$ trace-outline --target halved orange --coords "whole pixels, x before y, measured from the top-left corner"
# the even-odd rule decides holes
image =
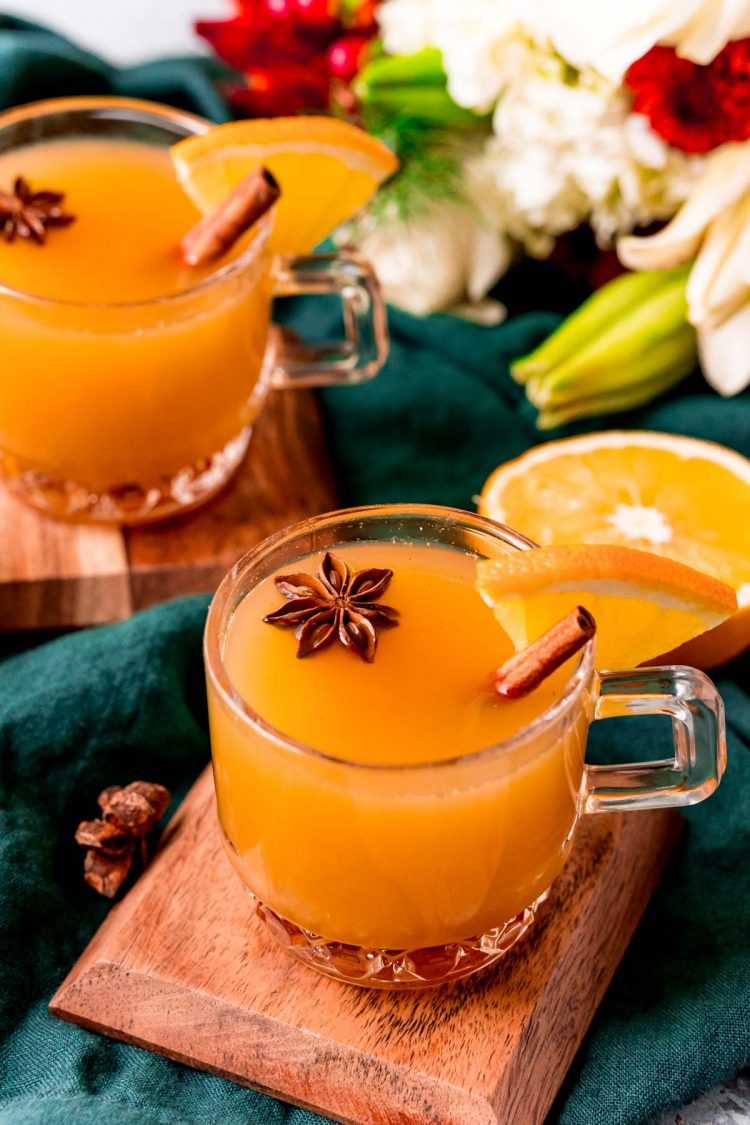
[[[737,609],[736,594],[730,586],[680,563],[631,548],[603,545],[542,547],[513,553],[503,559],[478,562],[477,587],[518,650],[523,648],[580,603],[592,613],[597,623],[597,666],[607,668],[631,668],[702,633],[728,618]]]
[[[666,433],[607,431],[543,444],[495,470],[485,484],[478,504],[481,514],[513,526],[541,545],[605,543],[631,547],[682,562],[735,588],[740,609],[732,618],[667,658],[671,661],[711,668],[726,661],[750,645],[750,460],[718,444]]]
[[[260,164],[266,166],[279,182],[283,193],[277,206],[270,246],[276,253],[306,254],[368,201],[380,184],[397,170],[398,160],[383,143],[355,126],[335,118],[314,115],[283,118],[244,120],[217,126],[207,132],[178,142],[171,150],[179,181],[204,215],[215,209],[236,185]]]

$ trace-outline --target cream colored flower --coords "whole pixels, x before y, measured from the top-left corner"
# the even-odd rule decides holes
[[[700,352],[707,380],[722,394],[732,395],[750,384],[750,141],[742,144],[728,144],[716,150],[706,158],[703,172],[685,204],[669,224],[652,237],[623,237],[618,244],[618,254],[624,264],[633,269],[673,268],[694,258],[687,286],[688,318],[698,331]]]
[[[385,51],[392,55],[408,55],[416,53],[426,47],[433,45],[433,19],[434,5],[433,0],[386,0],[378,6],[377,17]]]
[[[358,248],[373,264],[386,297],[392,303],[417,315],[459,308],[461,312],[466,312],[465,305],[476,306],[510,265],[512,254],[511,244],[498,230],[484,222],[470,205],[452,201],[437,201],[425,207],[414,218],[379,221],[376,227],[357,238]]]
[[[505,92],[494,114],[494,136],[487,144],[484,156],[475,161],[477,175],[484,184],[481,197],[495,222],[523,244],[528,253],[542,256],[549,252],[556,236],[590,221],[600,243],[607,246],[618,235],[658,218],[669,219],[687,196],[701,164],[670,147],[652,131],[646,118],[631,113],[627,93],[590,70],[573,78],[555,55],[538,49],[535,70]]]
[[[386,51],[391,54],[411,54],[429,45],[441,50],[451,96],[460,106],[480,111],[490,110],[503,89],[516,78],[530,50],[530,27],[523,0],[432,0],[387,0],[379,6],[377,15]]]
[[[441,49],[451,97],[461,106],[479,111],[491,110],[498,98],[511,83],[520,81],[532,45],[521,22],[520,5],[503,0],[436,0],[435,45]]]
[[[702,367],[710,384],[724,396],[732,396],[744,390],[750,383],[750,300],[718,327],[698,332],[698,349]]]
[[[593,67],[618,84],[630,65],[658,43],[674,46],[678,54],[701,64],[709,63],[729,40],[750,35],[750,3],[745,0],[602,0],[529,0],[536,24],[544,28],[556,50],[569,62],[579,68]]]

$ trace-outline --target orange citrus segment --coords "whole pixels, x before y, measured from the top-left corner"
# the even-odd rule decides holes
[[[287,254],[306,254],[368,201],[379,185],[398,168],[398,160],[384,144],[357,127],[334,118],[301,116],[295,117],[240,121],[218,126],[201,135],[186,138],[172,147],[172,156],[181,185],[204,214],[213,210],[245,176],[261,164],[268,168],[281,184],[282,196],[278,204],[270,244],[275,252]]]
[[[478,506],[483,515],[513,526],[541,545],[603,543],[627,546],[679,561],[734,587],[741,608],[736,617],[669,658],[713,668],[750,645],[750,522],[745,515],[750,509],[750,460],[717,444],[665,433],[607,431],[544,444],[497,468],[485,484]]]
[[[633,667],[697,636],[728,618],[737,607],[735,591],[729,586],[680,563],[631,548],[601,545],[547,547],[517,552],[502,560],[479,561],[477,584],[480,593],[518,649],[526,646],[578,604],[585,606],[597,621],[597,666],[609,668]]]

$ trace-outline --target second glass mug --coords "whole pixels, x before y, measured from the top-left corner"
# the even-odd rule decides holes
[[[368,541],[436,545],[491,559],[535,545],[513,530],[469,513],[431,506],[392,505],[348,510],[317,517],[273,535],[240,560],[222,582],[209,610],[205,639],[211,743],[219,817],[228,859],[257,900],[258,913],[278,941],[304,963],[340,981],[379,988],[421,988],[465,977],[495,962],[525,933],[566,861],[582,814],[691,805],[710,795],[719,783],[726,761],[723,703],[711,681],[696,668],[672,667],[596,672],[595,641],[589,642],[559,700],[511,739],[451,761],[416,765],[374,765],[336,759],[271,727],[234,688],[223,661],[224,642],[237,604],[263,579],[313,553]],[[670,715],[674,741],[674,758],[630,765],[589,766],[584,761],[589,724],[615,715]]]
[[[221,488],[245,455],[253,424],[271,387],[357,383],[372,377],[384,363],[388,346],[385,310],[373,271],[358,255],[344,252],[274,260],[266,247],[273,216],[260,221],[255,237],[239,255],[184,292],[126,304],[91,304],[38,298],[0,284],[0,340],[3,358],[0,391],[0,476],[18,496],[54,516],[132,524],[162,518],[196,506]],[[195,116],[155,104],[125,99],[99,97],[62,99],[34,104],[0,115],[0,154],[33,142],[74,137],[134,140],[167,148],[186,136],[207,131],[211,124]],[[272,296],[334,293],[342,297],[344,340],[328,345],[289,344],[269,330]]]

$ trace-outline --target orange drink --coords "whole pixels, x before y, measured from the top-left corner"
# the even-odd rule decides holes
[[[247,743],[220,714],[214,718],[214,761],[220,814],[235,865],[265,904],[311,931],[366,946],[408,948],[458,941],[517,915],[545,891],[562,866],[583,777],[583,738],[574,725],[542,755],[517,755],[513,770],[483,785],[479,769],[476,786],[429,797],[398,785],[398,771],[376,794],[303,784],[280,819],[274,789],[295,783],[248,752]],[[513,652],[511,643],[475,590],[475,560],[451,548],[376,543],[343,548],[335,555],[350,568],[391,567],[394,573],[386,601],[399,613],[399,624],[379,639],[376,659],[369,665],[337,643],[330,650],[297,660],[295,637],[262,621],[280,602],[272,575],[250,592],[237,609],[225,646],[226,670],[236,688],[271,725],[339,760],[375,766],[403,767],[455,759],[514,736],[558,700],[568,676],[558,673],[527,698],[507,703],[492,692],[491,671]],[[302,558],[294,568],[316,574],[323,555]],[[320,826],[307,841],[305,822],[312,815]],[[441,855],[440,840],[451,838],[451,850]],[[341,839],[350,833],[346,857],[341,854]],[[471,645],[456,644],[465,629]],[[341,878],[342,861],[350,877]]]
[[[210,612],[206,638],[211,738],[219,817],[229,860],[260,903],[259,910],[278,938],[316,967],[342,979],[383,986],[432,983],[472,972],[500,956],[526,929],[566,860],[580,811],[611,801],[590,784],[583,760],[587,730],[597,706],[592,644],[524,699],[502,700],[492,690],[492,672],[514,649],[476,587],[477,562],[528,547],[522,537],[488,521],[450,510],[398,507],[355,510],[316,519],[270,539],[239,563],[221,587]]]
[[[74,220],[61,231],[49,230],[43,250],[31,239],[0,240],[0,275],[4,285],[43,298],[96,304],[141,302],[183,291],[207,275],[208,269],[195,270],[182,263],[178,250],[181,237],[201,216],[177,182],[168,148],[125,138],[73,137],[69,139],[41,141],[0,153],[0,184],[9,185],[21,174],[33,185],[50,184],[65,195],[64,206]]]
[[[63,208],[74,220],[58,229],[51,224],[41,246],[32,238],[0,239],[0,342],[4,373],[0,389],[0,472],[10,486],[24,498],[56,515],[126,522],[157,518],[196,504],[220,488],[242,458],[270,381],[284,381],[283,361],[268,350],[272,292],[311,289],[295,264],[274,263],[266,245],[274,216],[268,215],[228,254],[210,267],[189,268],[181,261],[178,244],[201,215],[179,183],[169,150],[177,140],[208,130],[207,122],[163,107],[115,99],[73,99],[17,109],[0,118],[0,190],[10,193],[19,176],[35,191],[63,193]],[[316,275],[317,289],[341,292],[348,285],[373,305],[374,280],[361,274],[342,281],[325,258]],[[357,357],[349,356],[349,371],[332,374],[317,362],[295,365],[294,380],[354,381]]]

